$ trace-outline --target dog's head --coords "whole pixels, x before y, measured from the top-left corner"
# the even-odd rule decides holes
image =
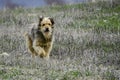
[[[38,28],[45,36],[52,35],[53,30],[54,26],[53,28],[54,22],[54,21],[52,18],[48,17],[39,17],[39,21]]]

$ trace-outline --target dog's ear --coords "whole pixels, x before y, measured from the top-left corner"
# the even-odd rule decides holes
[[[41,22],[43,20],[43,16],[39,16],[39,21]]]
[[[49,18],[52,24],[53,25],[54,25],[54,21],[53,18]]]
[[[39,22],[38,26],[41,26],[41,21],[43,20],[43,16],[39,16]]]

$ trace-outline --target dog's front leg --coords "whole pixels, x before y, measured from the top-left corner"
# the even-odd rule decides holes
[[[39,42],[38,40],[34,40],[33,45],[33,47],[36,52],[39,56],[43,58],[44,57],[46,56],[46,53],[42,47],[40,47]]]
[[[50,53],[52,49],[52,44],[49,44],[46,48],[45,46],[46,58],[47,59],[49,59]]]

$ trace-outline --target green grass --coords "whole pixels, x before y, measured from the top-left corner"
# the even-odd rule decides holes
[[[80,4],[64,5],[60,6],[60,5],[37,8],[26,9],[24,8],[17,8],[12,10],[8,9],[4,10],[0,10],[0,65],[0,79],[5,80],[15,79],[20,80],[40,80],[38,79],[45,80],[88,80],[92,79],[97,80],[117,80],[117,79],[116,75],[112,73],[112,71],[120,69],[119,65],[120,59],[120,40],[119,36],[120,30],[120,15],[119,17],[120,7],[118,3],[111,5],[111,4],[107,2],[89,3]],[[24,32],[28,31],[29,32],[34,22],[37,26],[38,20],[38,16],[41,16],[40,15],[53,17],[55,22],[55,29],[54,33],[55,37],[55,43],[54,41],[53,49],[50,56],[50,61],[46,61],[37,57],[35,59],[31,58],[31,54],[27,51],[25,44],[25,40],[23,36]],[[9,57],[1,54],[5,52],[9,54]]]
[[[16,76],[21,74],[21,71],[15,68],[11,68],[7,70],[4,69],[0,70],[0,76],[2,80],[5,80],[12,79]]]

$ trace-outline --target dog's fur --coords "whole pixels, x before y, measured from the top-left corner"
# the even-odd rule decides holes
[[[31,34],[26,33],[25,36],[28,49],[32,54],[33,57],[37,56],[37,55],[43,58],[49,58],[50,53],[52,48],[53,42],[53,30],[54,26],[53,28],[54,22],[55,21],[51,18],[47,17],[39,17],[39,23],[37,28],[35,28],[33,27],[31,31]]]

